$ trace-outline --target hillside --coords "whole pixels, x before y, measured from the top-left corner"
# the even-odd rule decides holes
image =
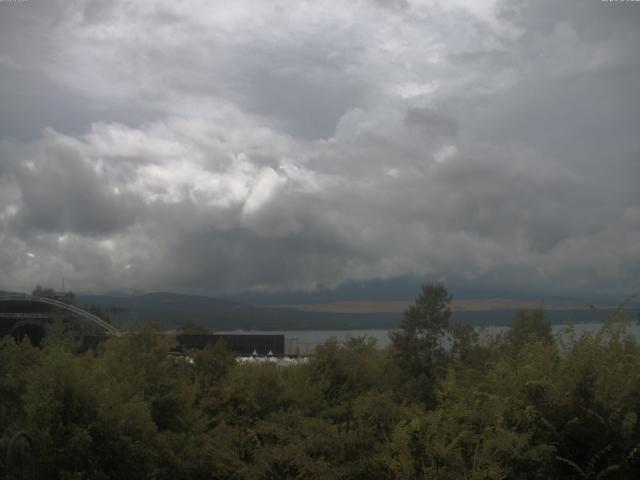
[[[104,312],[114,324],[125,327],[147,322],[154,322],[168,329],[176,328],[186,321],[196,322],[216,330],[310,330],[387,329],[395,328],[402,317],[402,313],[410,301],[391,301],[387,302],[369,301],[336,302],[275,305],[252,305],[230,300],[183,294],[158,292],[148,294],[127,296],[83,295],[78,296],[80,304],[87,306],[94,305]],[[509,325],[515,311],[522,308],[534,308],[541,304],[536,302],[493,299],[463,299],[454,301],[452,321],[468,323],[478,326],[497,325]],[[605,321],[612,311],[610,307],[604,307],[597,311],[590,310],[586,305],[575,302],[556,303],[547,304],[545,311],[548,319],[553,323],[563,323],[570,320],[578,323]],[[633,311],[626,314],[629,320],[638,314]]]

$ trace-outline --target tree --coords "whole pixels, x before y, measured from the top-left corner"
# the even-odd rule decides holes
[[[483,365],[486,359],[487,350],[480,345],[480,339],[479,335],[471,325],[462,323],[458,323],[451,326],[451,358],[455,359],[468,365],[479,367]]]
[[[410,305],[404,313],[404,317],[398,329],[390,334],[391,339],[396,351],[397,360],[408,377],[407,381],[413,394],[426,404],[432,406],[434,402],[434,385],[436,378],[436,369],[444,355],[442,340],[449,327],[449,319],[451,315],[450,304],[452,298],[443,284],[437,283],[428,283],[422,286],[422,291],[413,304]]]
[[[507,334],[507,339],[516,351],[522,348],[527,342],[536,341],[549,345],[553,342],[551,323],[545,318],[544,311],[540,308],[529,311],[525,310],[520,310],[515,314],[511,324],[511,328]]]
[[[182,334],[201,335],[206,335],[211,333],[210,329],[200,323],[189,320],[185,320],[182,324],[179,329]]]
[[[34,289],[32,292],[32,296],[37,297],[46,297],[53,298],[55,293],[54,289],[47,287],[42,287],[42,286],[38,284]]]

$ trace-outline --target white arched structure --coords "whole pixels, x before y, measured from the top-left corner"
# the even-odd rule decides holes
[[[119,336],[120,334],[119,330],[107,322],[95,315],[74,305],[63,302],[52,298],[28,295],[24,294],[16,294],[12,295],[8,295],[0,296],[0,302],[7,301],[26,301],[49,305],[72,313],[84,320],[95,324],[102,328],[108,335]],[[25,314],[30,317],[34,314]],[[22,314],[14,314],[18,316]]]

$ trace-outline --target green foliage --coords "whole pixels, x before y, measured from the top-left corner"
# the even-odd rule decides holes
[[[169,355],[175,338],[147,327],[107,341],[95,352],[82,354],[64,329],[50,337],[41,349],[8,338],[0,341],[0,449],[5,450],[11,433],[26,429],[36,438],[41,478],[54,479],[385,479],[632,479],[640,476],[640,347],[624,327],[613,319],[594,333],[578,337],[572,325],[554,339],[541,311],[517,313],[510,331],[483,344],[470,326],[448,324],[450,298],[443,286],[429,285],[408,311],[392,346],[381,351],[370,338],[357,338],[341,343],[333,339],[318,347],[307,363],[289,367],[238,364],[222,342],[178,359]],[[0,478],[5,476],[4,456],[0,456]],[[447,350],[440,343],[448,333]]]
[[[206,335],[211,333],[211,328],[205,326],[197,322],[187,320],[182,323],[180,327],[180,332],[184,334]]]
[[[507,335],[508,342],[517,350],[521,348],[529,342],[534,342],[539,341],[550,345],[553,341],[551,330],[551,323],[545,319],[543,310],[540,308],[531,311],[523,310],[516,312],[509,331]]]
[[[452,298],[443,284],[425,284],[422,288],[422,292],[404,313],[404,317],[398,330],[392,332],[391,339],[396,351],[397,360],[404,374],[404,393],[410,398],[419,400],[432,408],[435,404],[435,393],[434,387],[438,378],[438,372],[444,352],[442,346],[442,340],[449,327],[449,320],[451,313],[449,306]]]

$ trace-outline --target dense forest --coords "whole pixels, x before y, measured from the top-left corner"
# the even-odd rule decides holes
[[[570,324],[561,335],[554,337],[542,311],[522,311],[515,315],[510,331],[482,343],[472,328],[463,324],[450,325],[449,296],[442,285],[425,285],[416,302],[409,307],[390,347],[379,350],[370,339],[352,339],[344,345],[332,340],[318,347],[306,363],[281,369],[271,364],[238,364],[221,343],[181,358],[167,355],[176,340],[147,326],[101,344],[96,351],[80,352],[78,342],[59,329],[40,349],[7,337],[0,342],[0,448],[3,453],[13,432],[26,429],[35,439],[39,478],[58,479],[553,479],[639,478],[640,472],[640,347],[614,316],[596,332],[577,338]],[[5,457],[0,456],[2,479],[6,470]]]

